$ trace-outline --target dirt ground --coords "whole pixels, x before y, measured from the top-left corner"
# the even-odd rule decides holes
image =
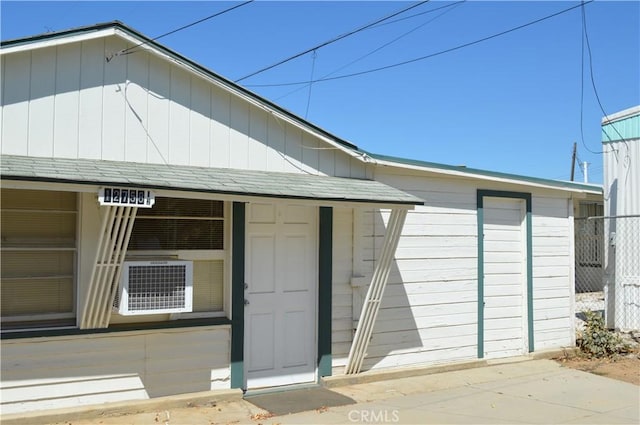
[[[597,359],[591,359],[578,355],[564,356],[554,359],[563,366],[603,376],[610,378],[628,382],[640,386],[640,348],[635,348],[632,353],[611,358]]]

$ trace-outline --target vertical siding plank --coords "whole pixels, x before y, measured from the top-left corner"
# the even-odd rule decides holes
[[[181,69],[175,66],[171,68],[171,99],[170,108],[169,155],[168,160],[170,164],[183,165],[188,165],[189,159],[189,138],[190,140],[189,109],[191,106],[191,80],[189,74]]]
[[[149,90],[147,94],[148,110],[148,124],[149,138],[147,139],[146,154],[148,162],[153,163],[168,163],[169,149],[169,119],[171,80],[171,66],[161,59],[151,55],[149,62],[148,78],[149,86]]]
[[[79,106],[79,138],[78,154],[79,158],[100,159],[102,148],[102,104],[104,75],[105,53],[104,39],[97,39],[83,42],[81,49],[81,58]]]
[[[81,46],[77,44],[58,46],[57,51],[55,108],[54,113],[54,156],[77,158],[79,146],[79,98],[81,59]]]
[[[345,154],[346,153],[340,152],[336,152],[335,159],[335,176],[342,177],[350,177],[351,172],[350,161],[350,157]]]
[[[305,169],[314,174],[316,174],[319,167],[319,144],[318,140],[303,132],[302,139],[302,161],[305,167]]]
[[[127,56],[127,69],[126,82],[124,83],[125,111],[125,161],[146,162],[147,158],[148,98],[146,89],[149,84],[149,75],[148,66],[149,55],[143,52]]]
[[[30,77],[30,68],[31,56],[30,52],[24,52],[2,56],[3,71],[2,104],[2,141],[1,145],[3,154],[26,155],[28,148],[28,128]]]
[[[249,148],[248,167],[253,170],[265,170],[267,158],[268,116],[266,112],[261,109],[254,107],[250,108],[249,137]]]
[[[332,176],[335,175],[335,157],[339,152],[335,150],[324,149],[319,152],[319,165],[318,167],[321,174]]]
[[[357,159],[352,157],[350,159],[350,171],[351,169],[350,176],[352,178],[362,179],[366,178],[366,168],[364,164]]]
[[[268,138],[267,142],[268,146],[266,164],[267,171],[274,171],[279,172],[284,170],[284,163],[282,155],[284,155],[285,145],[285,124],[278,118],[272,115],[268,122]]]
[[[248,166],[248,145],[249,123],[249,106],[243,101],[235,97],[231,97],[230,107],[230,156],[229,167],[239,169],[246,169]]]
[[[204,81],[198,78],[192,78],[191,91],[190,132],[190,165],[197,166],[209,166],[210,152],[210,129],[211,105],[209,85]]]
[[[230,94],[217,87],[212,87],[211,92],[211,132],[212,142],[210,164],[213,167],[229,167],[230,113]]]
[[[110,61],[105,63],[104,70],[103,109],[103,139],[101,159],[108,160],[117,160],[121,161],[125,159],[125,124],[127,109],[125,95],[126,86],[125,88],[128,55],[114,56]],[[108,56],[126,48],[126,44],[122,40],[112,37],[105,40],[105,49]]]
[[[287,126],[285,137],[285,155],[287,159],[286,163],[284,165],[286,172],[300,172],[302,168],[301,160],[302,158],[302,134],[301,130],[293,126]]]
[[[31,69],[29,116],[29,130],[28,155],[41,156],[53,156],[54,110],[54,102],[56,66],[55,48],[42,49],[32,52]]]

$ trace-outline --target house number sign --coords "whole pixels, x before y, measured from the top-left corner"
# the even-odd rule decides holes
[[[104,187],[99,189],[98,200],[100,205],[111,206],[125,206],[147,208],[151,208],[155,201],[155,197],[152,191],[144,189],[113,187]]]

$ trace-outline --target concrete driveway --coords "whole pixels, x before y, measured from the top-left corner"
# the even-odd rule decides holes
[[[527,360],[461,370],[357,384],[342,385],[349,380],[337,377],[329,381],[329,388],[317,389],[304,389],[268,394],[258,394],[240,399],[188,407],[171,408],[142,412],[133,408],[127,413],[89,416],[85,414],[78,416],[72,412],[61,422],[63,416],[31,418],[21,423],[51,423],[80,425],[95,424],[164,424],[168,425],[231,424],[436,424],[640,424],[640,386],[562,367],[552,360]]]

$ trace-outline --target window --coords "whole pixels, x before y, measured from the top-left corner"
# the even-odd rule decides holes
[[[138,209],[127,252],[127,260],[142,260],[155,258],[193,261],[193,313],[216,313],[223,314],[224,306],[225,254],[225,206],[224,201],[157,197],[152,209]]]
[[[593,202],[589,203],[583,202],[579,204],[579,210],[578,217],[580,218],[600,216],[604,216],[604,208],[603,204]]]
[[[576,258],[579,265],[599,268],[602,267],[604,246],[603,245],[603,218],[594,218],[604,216],[604,208],[602,204],[596,203],[580,203],[579,208],[579,217],[575,218],[576,248]]]
[[[32,327],[71,326],[75,325],[75,295],[77,196],[72,192],[9,189],[1,189],[1,230],[2,252],[0,268],[1,313],[3,330],[8,330]]]

